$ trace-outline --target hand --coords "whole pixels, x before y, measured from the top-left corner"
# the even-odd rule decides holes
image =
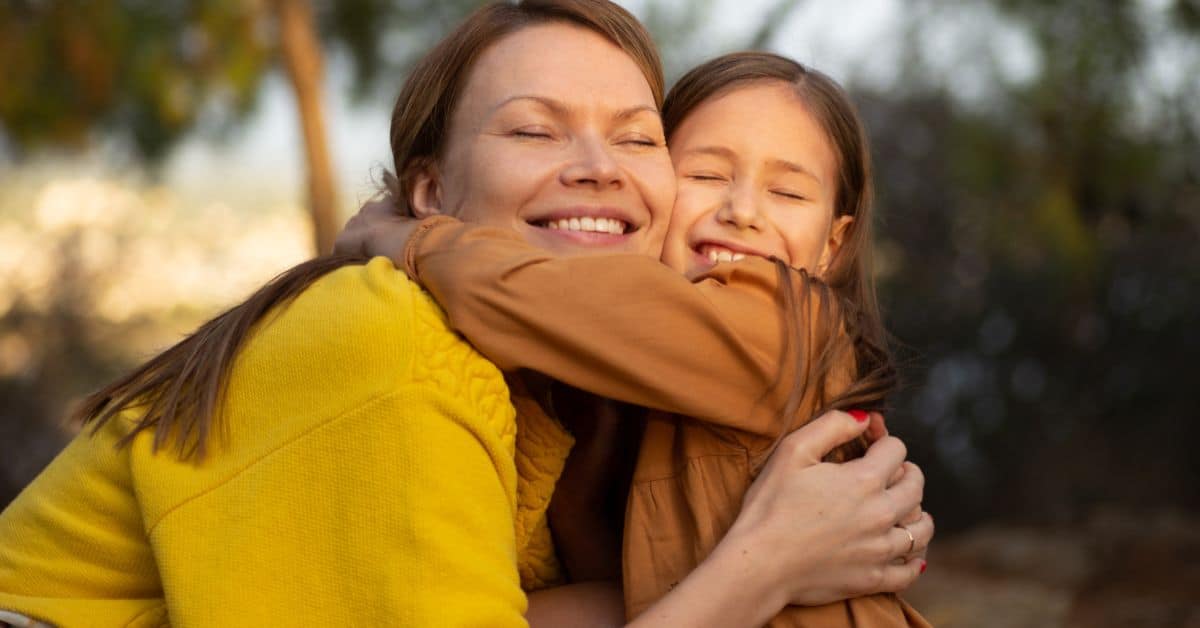
[[[420,221],[399,213],[391,197],[383,197],[366,203],[347,223],[335,241],[334,250],[335,254],[389,257],[399,268],[403,268],[405,247]]]
[[[742,511],[725,539],[743,554],[745,573],[770,580],[765,590],[776,592],[772,599],[783,604],[817,605],[873,593],[901,591],[911,585],[924,569],[924,553],[933,535],[933,519],[919,508],[925,483],[918,467],[905,461],[906,450],[902,442],[882,430],[881,416],[861,423],[846,413],[834,411],[823,415],[784,439],[746,495]],[[819,462],[829,450],[864,433],[871,425],[872,436],[878,436],[863,458],[840,464]],[[909,536],[898,525],[903,522],[914,537],[913,552],[909,553]]]

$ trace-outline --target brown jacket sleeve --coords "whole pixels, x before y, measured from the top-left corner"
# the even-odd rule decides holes
[[[764,436],[776,436],[785,426],[780,419],[794,373],[784,356],[786,332],[774,262],[756,258],[718,266],[694,283],[650,257],[630,255],[558,257],[527,243],[511,232],[440,218],[422,224],[405,251],[406,270],[444,307],[452,326],[502,370],[531,369],[591,392],[635,404],[681,414]]]

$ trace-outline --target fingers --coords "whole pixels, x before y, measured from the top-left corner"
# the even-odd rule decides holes
[[[900,521],[914,509],[918,509],[923,500],[924,482],[924,476],[919,467],[911,463],[904,462],[904,476],[892,486],[886,488],[884,492],[889,497],[889,502],[894,509],[894,521]]]
[[[875,442],[889,435],[883,415],[877,412],[872,412],[870,415],[870,420],[867,432],[867,438],[869,442]]]
[[[863,433],[868,427],[870,421],[859,421],[846,412],[834,410],[823,414],[783,439],[775,456],[782,452],[790,459],[804,466],[817,464],[835,448],[853,440]]]
[[[910,587],[925,570],[926,562],[924,558],[914,557],[898,564],[892,564],[884,567],[881,575],[878,592],[899,593]]]
[[[918,507],[913,509],[898,521],[898,525],[910,525],[915,523],[920,520],[925,513],[921,509],[919,505]]]
[[[923,555],[927,550],[935,532],[935,527],[933,518],[928,512],[922,512],[918,520],[912,523],[904,525],[913,536],[914,542],[914,549],[910,553],[916,555]]]
[[[363,206],[360,210],[360,214],[368,218],[381,217],[391,217],[401,215],[396,204],[390,195],[385,195],[381,197],[367,202]]]
[[[906,468],[903,464],[901,466],[897,467],[890,477],[887,482],[887,487],[893,486],[901,480],[904,476]]]
[[[905,559],[924,554],[932,538],[934,530],[932,516],[927,513],[921,513],[916,520],[910,523],[898,524],[888,531],[888,540],[892,548],[892,556]]]
[[[872,484],[881,489],[889,486],[892,479],[903,463],[907,454],[906,446],[900,440],[891,436],[887,436],[870,445],[866,453],[862,458],[845,463],[845,466],[856,469],[872,479]],[[897,518],[911,508],[915,504],[911,504],[902,511],[897,512]],[[903,483],[902,477],[895,482]]]
[[[351,216],[335,239],[334,248],[334,253],[344,255],[367,255],[371,226],[385,219],[395,212],[395,207],[389,195],[366,202],[355,214]]]
[[[355,222],[358,218],[357,215],[349,220],[335,239],[333,253],[341,255],[356,255],[363,254],[363,250],[365,242],[364,235],[361,231],[359,225]]]

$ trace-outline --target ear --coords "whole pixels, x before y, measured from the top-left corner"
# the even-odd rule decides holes
[[[414,216],[418,218],[425,218],[432,215],[443,213],[441,178],[435,162],[431,161],[413,167],[409,175],[409,205]]]
[[[837,256],[854,220],[854,216],[844,215],[835,218],[831,226],[829,235],[822,252],[818,265],[819,273],[823,276],[832,262]]]

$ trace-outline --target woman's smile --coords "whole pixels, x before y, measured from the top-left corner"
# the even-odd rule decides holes
[[[539,212],[526,219],[526,224],[536,230],[534,237],[551,241],[555,238],[564,243],[580,246],[613,247],[622,246],[644,227],[644,221],[635,217],[633,212],[620,207],[610,206],[585,206],[581,205]]]

